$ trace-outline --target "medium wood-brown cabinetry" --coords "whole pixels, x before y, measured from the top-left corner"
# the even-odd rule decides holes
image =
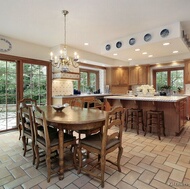
[[[147,84],[148,82],[148,67],[146,66],[136,66],[134,67],[130,67],[129,70],[129,85],[140,85]]]
[[[185,63],[185,67],[184,80],[185,84],[190,84],[190,61],[189,61]]]
[[[112,86],[120,86],[124,85],[122,86],[128,85],[128,69],[127,67],[123,67],[121,68],[112,68],[111,71],[111,80]]]
[[[187,107],[186,109],[187,105],[186,107],[187,103],[187,100],[189,99],[186,99],[182,100],[178,102],[179,104],[178,103],[179,109],[179,130],[181,131],[184,126],[186,122],[187,112]]]

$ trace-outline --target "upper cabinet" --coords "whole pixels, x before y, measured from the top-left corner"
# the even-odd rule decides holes
[[[148,67],[146,66],[136,66],[134,67],[129,67],[129,85],[143,85],[148,83]]]
[[[120,67],[122,68],[118,67],[120,68],[111,68],[111,82],[113,86],[124,86],[128,85],[128,68],[126,67]]]
[[[185,76],[184,80],[185,84],[190,84],[190,61],[189,61],[185,63],[185,69],[184,78]]]

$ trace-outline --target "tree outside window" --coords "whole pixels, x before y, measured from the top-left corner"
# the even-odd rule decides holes
[[[169,68],[171,69],[158,70],[154,70],[153,73],[153,79],[154,87],[155,87],[157,91],[161,91],[161,89],[167,86],[169,88],[174,91],[178,91],[179,89],[183,89],[184,87],[184,69],[182,68],[177,68],[173,69]]]
[[[87,93],[91,92],[89,93],[96,91],[99,87],[99,73],[98,71],[83,69],[81,69],[80,72],[80,80],[78,81],[73,81],[73,88],[79,90],[83,93]]]

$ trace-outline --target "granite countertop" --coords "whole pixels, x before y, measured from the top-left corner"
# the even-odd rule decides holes
[[[145,101],[153,101],[168,102],[176,102],[183,99],[187,98],[187,96],[183,95],[185,96],[144,96],[140,97],[139,95],[139,97],[124,95],[120,95],[122,96],[106,96],[103,98],[107,99],[124,100],[130,100]]]
[[[103,96],[109,96],[113,94],[107,93],[102,93],[100,94],[87,94],[73,95],[59,95],[51,97],[53,98],[76,98],[85,97],[96,96],[94,97]]]

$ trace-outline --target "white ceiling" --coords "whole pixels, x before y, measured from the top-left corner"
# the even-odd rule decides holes
[[[147,44],[140,47],[143,51],[147,51],[154,55],[152,58],[135,53],[133,48],[120,52],[114,57],[112,53],[102,54],[102,49],[108,41],[113,41],[117,39],[157,28],[175,23],[176,22],[180,22],[187,35],[190,36],[190,0],[15,0],[0,0],[0,35],[14,38],[42,45],[52,47],[63,43],[64,41],[63,29],[64,30],[62,10],[68,10],[69,12],[67,19],[67,45],[79,49],[130,63],[129,58],[133,59],[131,63],[149,63],[166,62],[174,60],[182,60],[185,58],[190,58],[189,48],[184,48],[184,44],[181,44],[181,40],[177,39],[170,41],[171,45],[167,48],[170,50],[163,49],[163,46],[156,43]],[[174,49],[180,51],[176,56],[171,53]],[[88,42],[89,46],[84,46],[84,42]],[[138,49],[138,44],[134,47]]]

